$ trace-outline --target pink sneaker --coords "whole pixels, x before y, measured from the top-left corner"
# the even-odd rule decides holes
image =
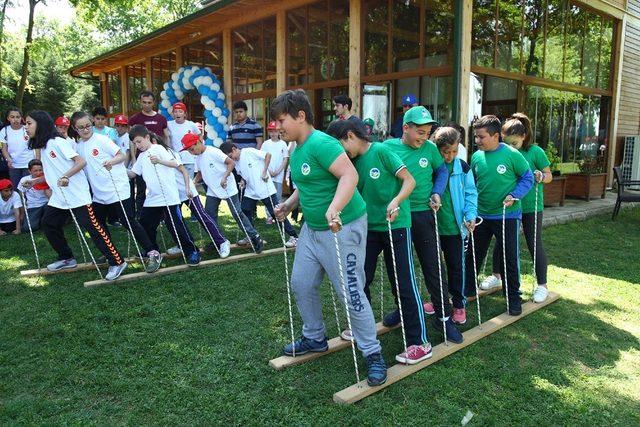
[[[431,315],[435,314],[435,310],[434,306],[432,302],[427,302],[423,304],[423,306],[424,312],[429,315]]]
[[[416,364],[424,360],[432,357],[432,347],[430,343],[426,343],[423,345],[413,345],[408,347],[407,351],[404,352],[396,356],[396,360],[401,363],[403,363],[411,365]]]
[[[453,313],[452,320],[454,323],[461,324],[465,324],[466,322],[466,309],[462,308],[453,308]]]

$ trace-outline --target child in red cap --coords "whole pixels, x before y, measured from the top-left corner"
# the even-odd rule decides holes
[[[8,179],[0,179],[0,235],[4,235],[11,233],[16,235],[21,233],[21,212],[22,204],[19,194],[13,190],[12,182]]]
[[[117,114],[114,119],[114,123],[117,135],[116,143],[120,148],[126,155],[127,159],[125,162],[125,166],[127,166],[134,160],[131,156],[131,144],[128,133],[129,129],[128,120],[127,116],[121,114]]]
[[[173,115],[174,120],[168,121],[168,128],[170,133],[171,145],[174,151],[179,153],[183,165],[187,171],[190,178],[193,179],[195,172],[195,158],[188,152],[183,150],[182,139],[186,134],[191,133],[199,136],[201,132],[193,121],[187,120],[187,106],[182,102],[177,102],[173,104],[172,117]]]

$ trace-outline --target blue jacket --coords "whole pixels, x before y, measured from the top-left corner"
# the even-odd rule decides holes
[[[477,219],[477,203],[478,195],[474,176],[469,165],[463,160],[456,158],[453,162],[453,167],[451,175],[449,177],[449,187],[455,218],[463,239],[467,237],[468,231],[464,222]]]

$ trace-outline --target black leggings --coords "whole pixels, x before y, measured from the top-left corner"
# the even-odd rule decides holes
[[[542,232],[543,212],[538,212],[537,219],[536,254],[535,267],[537,282],[538,284],[547,285],[547,276],[548,262],[545,250],[542,241]],[[535,217],[534,213],[522,213],[522,226],[528,250],[533,261],[534,245],[534,227]],[[496,274],[501,271],[502,257],[499,247],[496,244],[493,251],[493,272]]]
[[[93,206],[97,219],[103,224],[106,231],[110,234],[106,221],[107,217],[119,220],[122,225],[128,230],[130,222],[132,230],[132,233],[143,251],[143,255],[147,254],[154,249],[152,244],[145,230],[135,217],[133,210],[134,200],[130,197],[122,201],[122,206],[117,202],[107,205],[94,202]],[[110,216],[115,213],[115,217]]]

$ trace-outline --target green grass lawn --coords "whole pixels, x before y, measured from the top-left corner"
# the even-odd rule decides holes
[[[475,414],[469,425],[640,425],[640,209],[624,210],[615,223],[606,215],[583,222],[553,227],[544,231],[550,265],[550,287],[563,295],[561,300],[352,406],[334,405],[331,395],[355,382],[350,349],[280,372],[268,368],[268,360],[277,356],[288,337],[288,319],[282,255],[195,270],[90,290],[81,284],[97,277],[94,271],[26,279],[19,276],[20,269],[36,268],[29,235],[0,237],[0,424],[250,424],[332,425],[341,424],[411,424],[419,420],[429,425],[458,425],[468,410]],[[399,330],[382,337],[384,355],[390,363],[403,344]],[[505,308],[503,299],[493,296],[482,299],[484,319],[500,314]],[[328,288],[323,286],[325,316],[331,337],[337,334]],[[278,245],[277,233],[260,219],[257,226],[272,248]],[[523,252],[523,291],[531,293],[530,262]],[[53,259],[53,254],[40,234],[37,240],[43,264]],[[231,240],[236,233],[227,216],[222,219]],[[121,248],[126,248],[126,236],[120,231],[113,233]],[[434,344],[442,341],[440,332],[429,329]],[[381,305],[376,297],[373,308],[378,319]],[[74,248],[79,246],[70,229],[67,234]],[[387,282],[385,307],[392,306]],[[294,319],[297,334],[301,326],[297,312]],[[467,327],[475,326],[474,308]]]

